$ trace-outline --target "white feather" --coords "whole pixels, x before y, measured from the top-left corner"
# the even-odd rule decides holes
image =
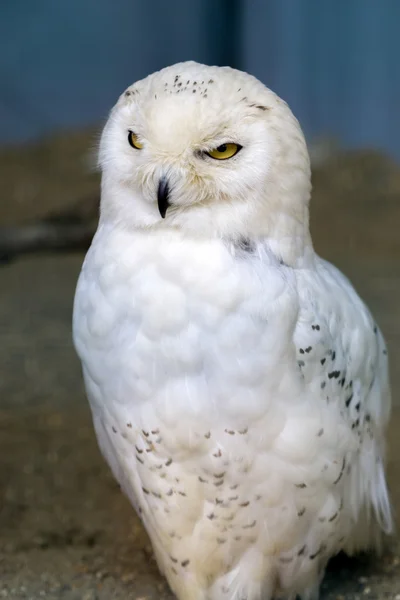
[[[327,560],[341,549],[351,552],[379,544],[379,530],[390,532],[392,520],[384,470],[385,429],[391,408],[385,342],[369,313],[345,277],[314,253],[308,229],[309,161],[302,133],[288,106],[253,78],[233,70],[185,63],[166,69],[129,88],[116,105],[104,132],[100,156],[103,174],[100,226],[84,264],[77,289],[74,312],[74,340],[83,364],[87,390],[101,451],[138,512],[152,540],[158,562],[176,595],[183,600],[268,599],[274,596],[316,598]],[[226,142],[236,142],[244,147],[233,159],[217,162],[198,153]],[[170,207],[164,221],[157,211],[157,180],[166,173],[171,184]],[[144,150],[133,150],[126,141],[129,128],[140,136]]]

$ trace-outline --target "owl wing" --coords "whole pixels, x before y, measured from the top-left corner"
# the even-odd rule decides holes
[[[352,552],[374,544],[372,537],[376,530],[391,531],[393,523],[384,471],[385,443],[385,432],[390,412],[391,403],[386,346],[382,335],[368,310],[344,275],[331,264],[316,257],[316,268],[312,270],[302,269],[297,272],[297,287],[299,295],[299,316],[294,336],[298,364],[306,391],[315,401],[312,406],[320,413],[324,435],[334,443],[343,461],[336,483],[341,482],[346,505],[351,512],[352,534],[346,541],[346,550]]]

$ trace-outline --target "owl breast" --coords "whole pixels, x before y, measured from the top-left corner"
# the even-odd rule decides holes
[[[207,242],[183,240],[178,236],[165,239],[157,235],[120,240],[122,234],[100,230],[85,263],[78,287],[75,308],[75,340],[89,378],[102,390],[103,401],[112,405],[134,407],[149,404],[168,421],[176,419],[176,414],[199,417],[213,410],[239,422],[242,413],[257,419],[266,409],[266,386],[272,386],[279,377],[276,371],[291,349],[288,342],[293,334],[297,312],[296,299],[276,260],[271,257],[269,265],[256,259],[246,260],[237,257],[221,241]]]
[[[84,264],[76,295],[74,332],[76,346],[83,363],[85,380],[100,446],[113,471],[148,528],[161,567],[175,590],[186,573],[209,582],[222,577],[216,596],[227,583],[223,578],[240,558],[258,547],[251,565],[258,565],[258,578],[279,561],[283,579],[285,569],[314,573],[318,565],[309,556],[324,558],[338,542],[341,505],[340,485],[330,492],[328,483],[342,478],[344,466],[339,458],[321,455],[321,420],[304,394],[302,377],[292,339],[299,312],[293,279],[273,256],[242,255],[224,243],[145,235],[132,239],[128,235],[100,229]],[[320,541],[330,532],[329,547]]]

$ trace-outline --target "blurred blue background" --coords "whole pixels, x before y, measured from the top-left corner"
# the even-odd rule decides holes
[[[400,0],[147,0],[2,0],[0,6],[0,143],[21,142],[38,139],[55,131],[97,124],[106,118],[108,111],[124,87],[153,71],[172,63],[189,59],[222,65],[226,64],[249,71],[286,99],[301,122],[308,138],[331,136],[347,147],[372,147],[384,150],[396,158],[400,157],[400,121],[398,114],[400,103]]]

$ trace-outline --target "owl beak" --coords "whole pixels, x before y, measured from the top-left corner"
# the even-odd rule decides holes
[[[163,219],[165,218],[167,209],[170,205],[169,200],[169,186],[167,178],[164,175],[159,182],[158,189],[157,193],[158,207],[160,214]]]

